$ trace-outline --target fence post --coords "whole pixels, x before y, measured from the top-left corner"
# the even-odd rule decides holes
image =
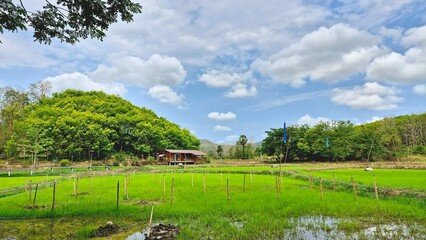
[[[38,184],[36,184],[36,187],[34,196],[33,205],[33,209],[35,206],[36,200],[38,188]]]
[[[354,182],[353,176],[351,176],[351,180],[353,187],[354,194],[355,198],[356,201],[357,199],[357,197],[356,186]]]
[[[374,188],[376,200],[378,201],[378,192],[377,188],[375,175],[373,175],[374,183]]]
[[[56,179],[55,182],[53,184],[53,192],[52,207],[52,212],[54,209],[55,204],[56,192]]]
[[[116,209],[120,208],[119,207],[119,179],[117,182],[117,192],[116,205]]]

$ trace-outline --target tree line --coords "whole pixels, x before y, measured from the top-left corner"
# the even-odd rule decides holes
[[[322,122],[314,126],[302,125],[294,125],[287,128],[287,140],[284,144],[283,137],[283,128],[273,128],[266,132],[267,136],[262,142],[260,152],[272,156],[276,156],[283,161],[307,161],[311,160],[322,161],[358,160],[362,161],[393,160],[409,159],[414,154],[419,154],[426,155],[426,113],[415,115],[408,115],[391,118],[386,118],[382,120],[362,125],[356,125],[348,121],[344,121]]]
[[[184,129],[162,117],[158,117],[153,111],[142,107],[136,107],[129,102],[117,96],[94,91],[86,92],[75,90],[67,90],[61,93],[54,93],[52,97],[48,97],[49,83],[42,82],[32,85],[29,91],[18,90],[8,87],[0,89],[0,155],[4,158],[41,158],[51,160],[68,159],[72,160],[97,159],[103,159],[108,158],[118,153],[145,158],[149,156],[154,156],[163,149],[199,149],[200,141],[186,129]]]

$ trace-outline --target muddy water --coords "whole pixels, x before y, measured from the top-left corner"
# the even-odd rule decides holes
[[[426,230],[423,225],[414,223],[406,224],[399,222],[393,222],[373,224],[370,220],[356,219],[358,220],[318,216],[304,216],[306,217],[292,218],[289,219],[285,229],[283,239],[414,239],[426,239]],[[26,219],[0,220],[0,240],[6,239],[10,240],[17,239],[83,239],[88,238],[86,232],[105,225],[105,223],[113,219],[104,218],[56,218],[52,219]],[[114,239],[143,240],[145,239],[146,222],[134,222],[124,219],[115,219],[114,223],[119,225],[121,228],[120,232],[111,236]],[[245,231],[245,222],[238,220],[233,220],[229,223],[240,230],[238,231]]]

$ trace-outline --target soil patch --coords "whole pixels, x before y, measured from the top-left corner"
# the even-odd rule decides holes
[[[47,207],[45,205],[37,206],[39,205],[36,205],[32,206],[25,206],[22,208],[27,209],[41,209],[39,208],[43,209]]]
[[[151,227],[146,234],[146,239],[149,240],[154,240],[165,239],[169,240],[171,239],[175,239],[180,230],[177,226],[170,224],[159,224]]]
[[[162,203],[162,202],[158,200],[159,201],[150,201],[145,200],[137,202],[136,201],[135,205],[139,205],[143,206],[148,205],[158,205]]]
[[[118,232],[120,229],[120,227],[116,224],[111,223],[113,222],[109,222],[104,226],[100,226],[96,231],[96,237],[105,237]]]

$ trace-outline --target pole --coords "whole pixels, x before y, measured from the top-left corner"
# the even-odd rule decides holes
[[[34,196],[33,205],[33,209],[35,206],[36,200],[38,188],[38,184],[36,184],[36,187]]]
[[[52,207],[52,212],[54,209],[55,205],[56,191],[56,179],[53,185],[53,192]]]
[[[357,199],[357,197],[356,186],[354,182],[353,176],[351,176],[351,180],[353,187],[354,194],[355,198],[356,201]]]
[[[117,211],[119,207],[119,179],[117,182],[117,191],[116,206]]]
[[[377,202],[378,200],[378,192],[377,188],[375,175],[373,175],[374,185],[375,195]]]

